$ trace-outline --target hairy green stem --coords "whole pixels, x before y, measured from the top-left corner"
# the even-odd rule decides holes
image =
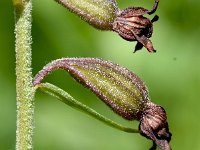
[[[70,95],[65,91],[49,83],[42,83],[38,85],[37,84],[36,88],[39,88],[46,93],[47,93],[57,98],[58,99],[62,102],[72,107],[89,115],[93,117],[98,120],[99,120],[108,125],[114,128],[121,130],[125,132],[134,133],[138,133],[140,132],[136,129],[134,129],[127,127],[125,127],[117,123],[116,123],[109,119],[96,112],[96,111],[85,105],[76,100]]]
[[[33,149],[32,143],[33,127],[34,102],[34,96],[35,90],[32,84],[32,80],[31,61],[32,61],[31,56],[31,45],[32,41],[31,34],[31,24],[32,18],[31,14],[32,8],[32,1],[30,0],[13,0],[14,7],[15,11],[15,33],[16,41],[15,45],[16,57],[16,90],[17,98],[16,96],[17,104],[17,118],[16,141],[16,150],[26,150]]]

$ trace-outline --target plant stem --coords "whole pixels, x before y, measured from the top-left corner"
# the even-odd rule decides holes
[[[109,119],[96,112],[96,111],[85,105],[81,103],[76,100],[70,95],[65,91],[49,83],[42,83],[38,85],[37,84],[36,88],[39,88],[46,93],[55,97],[61,101],[62,102],[74,108],[87,114],[104,123],[114,128],[121,130],[125,132],[134,133],[138,133],[140,132],[136,129],[131,128],[123,126],[117,123],[116,123]]]
[[[33,127],[34,102],[34,96],[35,90],[32,84],[32,80],[31,61],[32,61],[31,56],[31,45],[32,41],[31,34],[31,24],[32,18],[31,14],[32,8],[32,1],[30,0],[13,0],[14,7],[15,11],[15,31],[16,41],[15,45],[16,57],[16,90],[17,98],[16,96],[17,106],[17,116],[16,143],[16,150],[24,150],[33,149],[32,143]]]

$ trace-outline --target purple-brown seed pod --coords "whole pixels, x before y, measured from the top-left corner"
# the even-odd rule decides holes
[[[46,65],[36,76],[33,82],[34,86],[41,83],[44,77],[48,75],[51,72],[58,69],[63,69],[67,71],[70,75],[80,83],[89,89],[105,103],[116,113],[128,120],[136,120],[140,121],[139,129],[141,134],[142,135],[154,141],[154,145],[153,148],[155,148],[155,144],[163,150],[170,150],[169,142],[171,138],[171,133],[169,132],[166,114],[164,109],[162,107],[152,103],[149,97],[147,88],[141,79],[137,75],[125,68],[117,64],[107,61],[101,59],[93,58],[63,58],[54,61]]]
[[[146,14],[150,15],[154,13],[156,10],[158,6],[159,0],[155,0],[154,7],[150,10],[140,7],[129,7],[123,10],[119,10],[116,0],[72,0],[54,0],[57,2],[62,5],[70,11],[76,14],[91,25],[96,28],[102,30],[111,30],[116,32],[124,39],[130,41],[137,41],[137,43],[135,47],[135,51],[142,49],[143,45],[149,52],[153,52],[157,51],[155,50],[151,41],[149,38],[152,36],[153,30],[153,22],[157,21],[159,16],[155,15],[153,19],[151,20],[143,16]]]

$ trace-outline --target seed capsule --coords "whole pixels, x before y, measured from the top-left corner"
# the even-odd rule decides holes
[[[139,129],[142,135],[150,139],[163,150],[169,150],[170,147],[168,143],[171,138],[171,133],[169,132],[166,114],[163,108],[151,102],[148,96],[148,92],[147,88],[141,79],[137,75],[125,68],[116,64],[113,64],[112,62],[94,58],[63,58],[54,61],[46,65],[36,76],[33,82],[34,85],[40,84],[44,77],[48,75],[51,72],[58,69],[63,69],[67,71],[70,75],[80,83],[91,90],[95,94],[115,112],[124,118],[128,120],[136,120],[140,121]]]
[[[116,0],[61,0],[54,0],[56,1],[72,12],[76,14],[91,25],[96,28],[102,30],[111,30],[116,32],[124,39],[130,41],[137,41],[137,43],[135,47],[135,51],[142,49],[143,45],[149,52],[153,52],[157,51],[155,50],[151,41],[149,38],[152,36],[153,30],[153,22],[157,21],[158,20],[158,16],[157,15],[151,20],[147,19],[149,18],[144,17],[145,14],[151,15],[152,14],[156,11],[159,1],[160,0],[155,0],[154,6],[153,6],[152,10],[148,10],[144,8],[140,7],[130,7],[124,10],[121,10],[118,8]]]
[[[117,4],[115,0],[54,0],[59,3],[72,12],[78,15],[82,19],[90,24],[96,28],[103,30],[111,30],[112,28],[112,23],[114,20],[116,16],[116,13],[118,9]]]

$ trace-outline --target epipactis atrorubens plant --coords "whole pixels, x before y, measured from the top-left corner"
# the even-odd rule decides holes
[[[149,15],[153,14],[156,10],[159,2],[159,0],[155,0],[155,2],[152,9],[150,10],[140,7],[130,7],[123,10],[120,10],[115,0],[54,0],[61,4],[72,12],[76,14],[82,18],[84,20],[93,26],[98,29],[105,30],[111,30],[116,32],[124,39],[128,41],[137,41],[137,43],[135,47],[135,51],[142,49],[143,45],[149,52],[156,52],[150,39],[148,39],[152,36],[153,30],[153,22],[157,21],[159,16],[155,15],[151,20],[143,16],[145,15]]]
[[[149,97],[147,88],[140,78],[132,72],[121,66],[105,60],[94,58],[64,58],[56,60],[48,64],[37,74],[32,83],[31,60],[31,20],[32,0],[14,0],[15,11],[16,15],[16,64],[17,86],[17,139],[16,149],[32,149],[32,141],[34,102],[33,100],[35,91],[38,88],[55,97],[65,103],[94,117],[111,126],[127,132],[138,133],[153,141],[153,145],[151,149],[156,149],[157,146],[163,150],[171,150],[169,143],[171,139],[171,134],[169,131],[166,114],[165,110],[162,107],[151,102]],[[155,0],[152,10],[148,10],[141,7],[130,7],[124,10],[119,9],[115,0],[55,0],[79,16],[88,23],[97,28],[103,30],[112,30],[118,33],[123,39],[130,41],[137,41],[135,50],[138,50],[145,46],[149,52],[156,52],[149,38],[151,37],[153,30],[153,22],[159,19],[157,15],[151,20],[143,16],[146,14],[151,15],[156,11],[159,0]],[[104,117],[85,105],[77,101],[66,92],[59,88],[48,83],[41,83],[42,81],[48,74],[57,69],[64,69],[75,79],[80,83],[91,90],[95,94],[117,114],[128,120],[137,120],[140,122],[139,127],[139,131],[135,129],[124,127]]]
[[[143,81],[135,74],[127,69],[117,64],[113,64],[112,62],[100,59],[94,58],[64,58],[55,60],[45,66],[35,77],[33,82],[34,86],[42,88],[42,80],[50,73],[55,70],[60,69],[66,70],[74,79],[89,89],[105,103],[116,113],[121,116],[125,119],[130,120],[137,120],[140,122],[139,126],[139,130],[140,134],[153,141],[153,145],[151,149],[156,149],[157,146],[163,150],[171,150],[169,143],[171,139],[171,134],[168,127],[166,112],[162,107],[151,102],[149,97],[147,88]],[[47,87],[45,88],[55,94],[57,92]]]

